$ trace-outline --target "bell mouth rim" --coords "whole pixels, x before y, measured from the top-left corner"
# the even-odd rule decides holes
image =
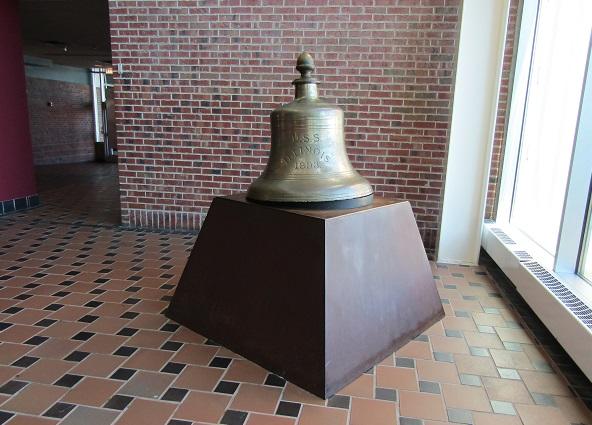
[[[246,199],[250,202],[273,207],[291,209],[324,210],[352,209],[357,208],[362,208],[372,204],[374,197],[374,192],[371,192],[370,194],[355,198],[320,201],[277,201],[253,199],[247,195]]]

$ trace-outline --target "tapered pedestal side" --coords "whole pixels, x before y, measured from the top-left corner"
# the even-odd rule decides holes
[[[376,196],[371,206],[355,209],[322,211],[282,209],[250,202],[242,194],[214,199],[166,314],[183,325],[215,341],[320,397],[327,398],[444,316],[443,310],[409,202],[388,201]]]

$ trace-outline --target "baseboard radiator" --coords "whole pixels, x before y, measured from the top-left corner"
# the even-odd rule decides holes
[[[555,274],[534,260],[527,250],[514,240],[508,232],[494,223],[485,223],[482,236],[482,247],[495,262],[516,287],[516,289],[588,378],[592,380],[592,311],[589,300],[573,289],[569,283],[563,281]]]

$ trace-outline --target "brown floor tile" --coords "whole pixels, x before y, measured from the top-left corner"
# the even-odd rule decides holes
[[[295,425],[295,419],[286,417],[282,417],[273,415],[264,415],[254,413],[249,415],[246,425]]]
[[[459,373],[464,374],[471,374],[475,375],[497,377],[499,376],[493,360],[489,357],[484,357],[458,354],[454,356],[456,366]]]
[[[524,425],[569,425],[568,421],[562,414],[560,410],[554,407],[533,405],[525,405],[517,404],[515,407]]]
[[[461,310],[469,312],[482,312],[483,310],[482,305],[477,301],[467,301],[460,299],[461,300],[455,299],[451,299],[450,304],[451,308],[455,310]]]
[[[466,331],[476,331],[477,329],[474,322],[471,318],[457,317],[445,317],[442,321],[445,329],[453,330]]]
[[[194,344],[201,344],[203,343],[208,339],[197,333],[192,331],[185,327],[179,327],[174,333],[171,339],[176,341]]]
[[[392,354],[391,354],[386,357],[380,362],[379,361],[378,365],[383,366],[394,366],[395,364],[395,356]]]
[[[231,397],[225,395],[212,393],[200,392],[190,392],[178,408],[174,414],[174,418],[198,422],[200,421],[212,423],[218,423],[222,417],[226,408],[230,401]]]
[[[418,391],[419,389],[415,369],[411,368],[393,367],[388,367],[378,366],[376,369],[376,386],[381,388],[398,389],[414,391]]]
[[[33,346],[15,343],[4,342],[0,333],[0,340],[3,342],[0,345],[0,364],[7,365],[12,363],[24,355],[29,351],[34,348]]]
[[[432,381],[442,383],[451,383],[456,384],[460,383],[456,366],[454,364],[434,361],[416,360],[416,367],[419,380]]]
[[[125,343],[131,346],[145,348],[158,348],[169,338],[170,334],[166,332],[162,332],[158,331],[141,329]]]
[[[111,279],[100,287],[104,289],[111,291],[123,291],[129,287],[130,285],[130,281],[128,280],[113,278],[111,278]],[[138,294],[139,292],[135,293]]]
[[[98,319],[89,324],[85,331],[90,332],[110,334],[115,334],[124,327],[128,326],[128,320],[117,317],[99,317]],[[101,314],[101,312],[93,311],[93,315]]]
[[[447,416],[442,395],[404,391],[399,391],[399,400],[400,416],[422,419],[447,421]]]
[[[108,377],[125,361],[125,357],[101,354],[91,354],[83,360],[76,366],[72,369],[71,373],[99,377]]]
[[[118,425],[160,425],[165,424],[174,411],[176,407],[174,404],[156,401],[138,399],[134,399],[115,424]]]
[[[19,379],[40,383],[50,384],[56,381],[73,368],[74,364],[66,361],[54,359],[40,359],[21,373],[20,372]]]
[[[220,348],[213,346],[189,344],[185,344],[174,356],[172,361],[181,363],[199,365],[208,365]]]
[[[531,362],[526,353],[518,351],[511,351],[495,349],[490,349],[490,353],[497,367],[517,369],[530,370],[534,369]]]
[[[128,368],[149,370],[154,371],[158,371],[171,359],[173,352],[165,350],[157,350],[142,348],[136,351],[124,364],[124,367]]]
[[[4,384],[3,383],[8,381],[14,377],[21,372],[21,369],[17,367],[4,366],[0,366],[0,385]]]
[[[359,377],[339,391],[337,394],[368,398],[373,398],[374,394],[374,379],[372,375],[364,374]]]
[[[30,351],[28,355],[32,356],[46,358],[61,359],[65,357],[70,353],[75,350],[81,345],[81,342],[75,340],[59,338],[51,338],[43,343],[42,345]]]
[[[93,406],[101,406],[121,387],[122,383],[121,381],[91,377],[87,377],[83,379],[62,398],[63,402]]]
[[[96,295],[83,293],[72,293],[60,299],[60,303],[68,305],[73,305],[82,306],[92,300],[96,297]]]
[[[259,366],[247,360],[233,360],[226,373],[224,376],[224,380],[262,384],[268,375],[267,371]]]
[[[235,396],[230,406],[231,410],[250,411],[270,414],[275,412],[282,391],[278,388],[275,388],[251,384],[242,384]]]
[[[418,359],[423,359],[430,360],[433,358],[429,343],[425,342],[417,341],[411,341],[396,352],[396,357],[402,357]]]
[[[312,405],[324,406],[326,401],[294,385],[287,381],[284,391],[282,395],[282,400],[307,404]]]
[[[91,308],[75,306],[64,306],[59,310],[52,314],[47,317],[57,320],[72,321],[76,321],[80,318],[90,313],[92,309]]]
[[[495,400],[516,403],[528,404],[533,403],[533,401],[526,387],[522,381],[487,377],[483,377],[482,380],[484,386],[490,399]]]
[[[57,424],[60,420],[48,418],[38,417],[23,415],[17,415],[11,419],[6,425],[52,425]]]
[[[522,423],[518,416],[506,415],[499,414],[478,412],[474,412],[473,415],[474,425],[522,425]]]
[[[464,333],[466,341],[469,346],[491,348],[501,349],[504,348],[501,340],[496,334],[492,334],[476,332],[466,331]]]
[[[127,337],[114,335],[96,334],[94,336],[80,346],[78,349],[82,351],[96,353],[104,354],[108,354],[112,353],[120,347],[127,339]]]
[[[105,277],[111,279],[120,279],[124,280],[128,278],[132,275],[134,274],[134,272],[129,270],[124,269],[122,270],[114,270],[111,272],[106,274]]]
[[[18,307],[22,308],[35,309],[41,309],[51,304],[55,301],[55,297],[40,295],[34,295],[34,296],[26,300],[19,303],[15,303]]]
[[[113,291],[108,291],[101,295],[96,298],[97,301],[108,303],[113,303],[117,304],[121,303],[125,300],[130,296],[128,292],[122,291],[115,291],[111,290]]]
[[[564,396],[570,396],[571,393],[561,377],[554,373],[550,373],[533,371],[519,371],[520,374],[529,391],[533,392]]]
[[[350,425],[366,425],[370,424],[377,425],[391,425],[396,422],[396,410],[398,404],[386,401],[365,399],[356,398],[352,398],[351,403],[351,412]]]
[[[307,405],[303,405],[301,409],[298,425],[347,425],[348,415],[347,410],[341,409],[324,407]]]
[[[514,342],[528,344],[532,344],[533,342],[532,338],[522,329],[518,329],[502,327],[500,327],[495,329],[500,339],[504,342]]]
[[[46,410],[58,400],[67,392],[66,388],[59,387],[34,383],[30,383],[12,398],[2,405],[2,410],[38,415],[42,413]]]
[[[81,282],[77,282],[67,287],[69,291],[76,292],[87,293],[95,289],[96,289],[96,284],[86,283]],[[62,287],[58,287],[61,289],[55,289],[56,291],[62,289]],[[66,276],[62,276],[62,279],[66,278]],[[35,288],[35,290],[41,288],[43,287],[38,287],[40,288]],[[70,260],[69,263],[73,261],[75,260]],[[69,268],[72,269],[71,265]]]
[[[473,315],[474,320],[477,325],[490,326],[502,327],[506,326],[506,322],[502,316],[498,314],[492,314],[475,312]]]
[[[98,315],[105,317],[120,317],[124,313],[130,309],[130,306],[126,304],[116,303],[110,302],[106,302],[98,307],[93,311],[93,314]]]
[[[85,323],[66,321],[58,321],[49,327],[45,330],[39,333],[39,335],[58,338],[70,338],[79,332],[89,324]]]
[[[193,390],[212,391],[223,374],[223,370],[219,370],[214,368],[188,365],[174,382],[174,387],[184,388]]]
[[[146,287],[142,289],[136,294],[141,298],[145,299],[158,300],[162,298],[162,296],[167,295],[167,291],[162,290],[158,288],[146,288]]]
[[[30,309],[25,309],[15,314],[10,317],[10,322],[18,324],[32,325],[37,322],[41,320],[51,313],[50,311]]]
[[[430,337],[430,341],[434,352],[442,352],[455,353],[468,354],[469,352],[468,346],[463,338],[459,338],[435,335]]]
[[[130,322],[128,326],[141,329],[154,329],[152,330],[160,329],[168,320],[166,317],[160,314],[141,314]]]
[[[156,314],[164,310],[168,305],[168,303],[161,301],[144,300],[134,305],[131,311],[137,312],[146,313]]]
[[[447,408],[456,408],[476,411],[491,412],[491,407],[486,393],[483,388],[479,387],[465,385],[443,384],[442,387],[442,392],[444,399]]]
[[[44,328],[36,327],[37,326],[19,325],[18,324],[12,326],[5,330],[0,333],[0,338],[3,343],[7,342],[20,343],[24,342],[41,331]]]

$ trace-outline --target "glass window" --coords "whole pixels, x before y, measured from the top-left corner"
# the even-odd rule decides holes
[[[510,222],[551,255],[555,255],[560,227],[582,92],[592,21],[592,2],[588,0],[559,1],[555,0],[540,0],[522,131]]]

